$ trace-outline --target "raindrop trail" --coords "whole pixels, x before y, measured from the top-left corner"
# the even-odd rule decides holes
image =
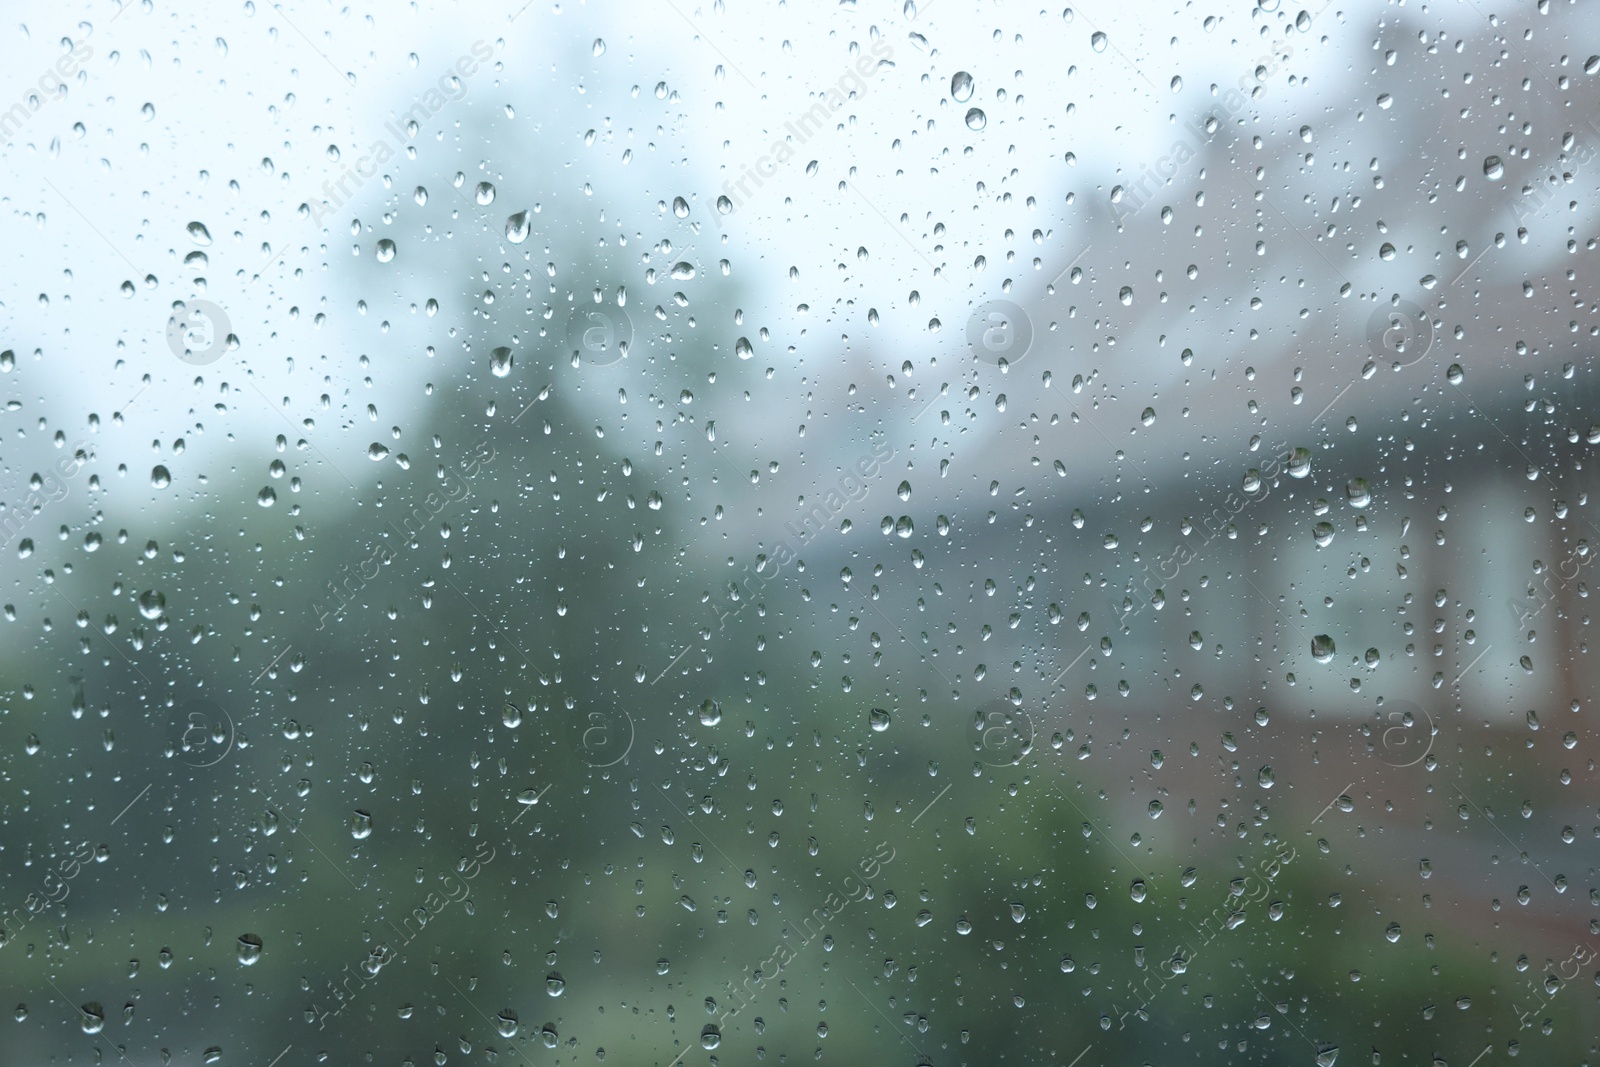
[[[1055,686],[1066,673],[1078,662],[1094,648],[1092,641],[1079,655],[1060,672],[1052,682],[1052,686]]]
[[[1050,286],[1054,287],[1060,280],[1065,275],[1091,250],[1092,245],[1087,246],[1052,279]]]
[[[651,683],[653,685],[660,681],[685,654],[693,648],[692,643],[684,649]]]
[[[1322,810],[1317,817],[1312,820],[1312,826],[1337,803],[1340,796],[1344,796],[1349,789],[1353,787],[1354,783],[1353,781],[1347,784],[1333,800]]]
[[[146,787],[111,821],[112,826],[130,809],[149,791],[153,783],[146,785]]]
[[[268,1067],[275,1067],[276,1063],[293,1047],[292,1044],[284,1049],[274,1060],[269,1063]]]
[[[913,826],[941,797],[953,787],[953,782],[947,784],[944,789],[940,791],[918,815],[910,822]]]
[[[253,680],[251,684],[253,686],[269,671],[276,665],[289,650],[292,646],[292,642],[270,663]]]
[[[530,810],[533,805],[537,804],[538,800],[553,787],[553,783],[548,785],[535,796],[532,804],[525,806],[523,812],[519,813],[517,817],[513,819],[511,825],[513,825]]]
[[[1451,683],[1452,687],[1456,685],[1464,675],[1493,648],[1492,644],[1486,647],[1468,666],[1461,671]]]

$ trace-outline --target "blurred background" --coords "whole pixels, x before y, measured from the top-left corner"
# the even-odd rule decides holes
[[[3,217],[0,504],[0,978],[6,1063],[424,1064],[1018,1063],[1591,1064],[1600,1053],[1600,887],[1588,591],[1597,538],[1589,463],[1600,434],[1594,265],[1600,177],[1600,58],[1587,3],[1064,7],[958,2],[223,4],[72,2],[8,11],[0,116]]]

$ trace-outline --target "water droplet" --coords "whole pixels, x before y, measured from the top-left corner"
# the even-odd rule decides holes
[[[690,206],[682,196],[678,196],[673,199],[672,210],[674,215],[678,218],[686,218],[690,212]]]
[[[510,215],[505,222],[504,232],[507,239],[511,244],[519,244],[526,240],[531,232],[531,219],[530,212],[523,210]]]
[[[596,38],[593,43],[592,48],[592,56],[597,57],[604,55],[606,48],[606,44],[602,38]]]
[[[145,618],[153,620],[163,616],[165,609],[165,597],[160,591],[148,590],[140,595],[138,602],[139,613]]]
[[[985,128],[986,124],[986,116],[982,109],[974,107],[967,112],[965,117],[965,121],[968,128],[975,131],[979,131]]]
[[[212,238],[206,226],[198,221],[193,221],[187,225],[187,231],[192,240],[199,246],[208,246],[212,244]]]
[[[700,1043],[703,1048],[709,1050],[717,1049],[721,1042],[721,1036],[719,1028],[714,1024],[705,1024],[700,1037]]]
[[[1106,34],[1101,31],[1095,31],[1091,37],[1091,47],[1096,53],[1104,52],[1108,44],[1108,39]]]
[[[1369,485],[1365,479],[1357,477],[1347,483],[1347,498],[1353,507],[1367,507],[1371,501],[1371,495]]]
[[[551,972],[546,979],[547,992],[550,997],[558,997],[562,995],[565,987],[564,981],[558,972]]]
[[[869,711],[869,722],[872,730],[882,732],[887,730],[891,721],[890,713],[886,709],[874,708]]]
[[[1304,478],[1311,472],[1311,454],[1307,448],[1295,448],[1291,453],[1288,465],[1288,473],[1297,479]]]
[[[171,476],[169,470],[163,465],[157,465],[152,469],[151,476],[151,484],[153,488],[160,489],[165,489],[171,484]]]
[[[490,365],[492,373],[498,377],[506,377],[512,369],[514,358],[509,347],[497,347],[490,353]]]
[[[362,840],[370,836],[373,830],[372,816],[363,810],[357,809],[352,812],[350,823],[350,831],[353,839]]]
[[[1336,652],[1335,642],[1329,635],[1322,634],[1312,637],[1312,656],[1318,663],[1327,663],[1332,660]]]
[[[1320,547],[1326,547],[1333,542],[1335,531],[1331,523],[1324,521],[1315,524],[1312,531],[1315,543]]]
[[[970,99],[974,91],[975,83],[971,74],[965,71],[959,71],[952,76],[951,83],[951,97],[957,102],[965,102]]]
[[[1490,155],[1484,160],[1483,169],[1485,176],[1491,180],[1499,180],[1504,174],[1504,167],[1501,158],[1496,155]]]
[[[496,188],[490,183],[486,181],[477,184],[474,191],[476,202],[482,206],[487,206],[495,200]]]
[[[252,966],[258,961],[262,953],[263,947],[262,939],[258,935],[247,933],[237,938],[236,954],[239,963],[244,966]]]
[[[96,1002],[85,1003],[80,1008],[80,1022],[82,1031],[86,1034],[96,1034],[102,1031],[105,1021],[103,1008]]]
[[[735,349],[736,353],[740,359],[750,359],[753,355],[753,348],[749,340],[744,337],[737,338]]]
[[[714,726],[720,723],[722,715],[720,704],[713,700],[708,699],[703,702],[699,710],[699,720],[702,725]]]
[[[381,461],[389,455],[389,451],[387,447],[378,442],[374,442],[370,444],[367,452],[369,459],[375,462]]]
[[[1258,784],[1263,788],[1272,788],[1275,784],[1275,775],[1273,769],[1270,765],[1263,765],[1258,772]]]
[[[265,508],[271,507],[275,504],[277,499],[275,490],[269,486],[265,486],[259,491],[256,499],[259,506]]]
[[[392,239],[385,238],[378,241],[376,247],[376,257],[379,263],[390,263],[395,257],[396,247]]]
[[[496,1016],[495,1023],[496,1029],[502,1037],[509,1039],[515,1037],[518,1031],[518,1017],[510,1008],[503,1010]]]

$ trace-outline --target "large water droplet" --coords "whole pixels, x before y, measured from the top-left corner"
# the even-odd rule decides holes
[[[212,239],[206,226],[198,221],[193,221],[187,225],[187,233],[197,245],[208,246],[212,244]]]
[[[531,222],[530,213],[525,210],[514,213],[507,218],[504,229],[505,236],[510,243],[519,244],[526,240],[531,232]]]
[[[163,615],[165,610],[165,597],[160,591],[148,590],[139,595],[138,608],[141,615],[147,619],[156,619]]]
[[[370,836],[373,830],[373,822],[371,814],[359,809],[352,811],[350,822],[350,831],[353,839],[362,840]]]
[[[1313,637],[1312,642],[1312,656],[1318,663],[1327,663],[1332,660],[1336,652],[1335,640],[1330,636],[1325,634],[1320,634]]]
[[[967,112],[965,118],[965,122],[969,129],[976,131],[982,130],[986,125],[986,116],[982,109],[974,107]]]
[[[879,708],[874,708],[869,711],[869,723],[872,730],[879,732],[886,731],[890,725],[891,717],[887,710]]]
[[[506,377],[510,373],[514,361],[512,351],[507,347],[497,347],[490,353],[490,365],[492,373],[498,377]]]
[[[1501,158],[1497,155],[1490,155],[1484,160],[1483,169],[1485,176],[1491,180],[1499,180],[1504,174],[1504,167]]]
[[[165,489],[171,484],[171,476],[169,470],[163,465],[157,465],[152,469],[151,478],[151,486],[157,489]]]
[[[953,75],[951,82],[951,96],[957,102],[965,102],[970,99],[973,94],[975,84],[972,75],[965,71],[959,71]]]
[[[244,966],[253,966],[259,959],[263,950],[263,941],[258,935],[247,933],[237,938],[236,955],[239,963]]]

